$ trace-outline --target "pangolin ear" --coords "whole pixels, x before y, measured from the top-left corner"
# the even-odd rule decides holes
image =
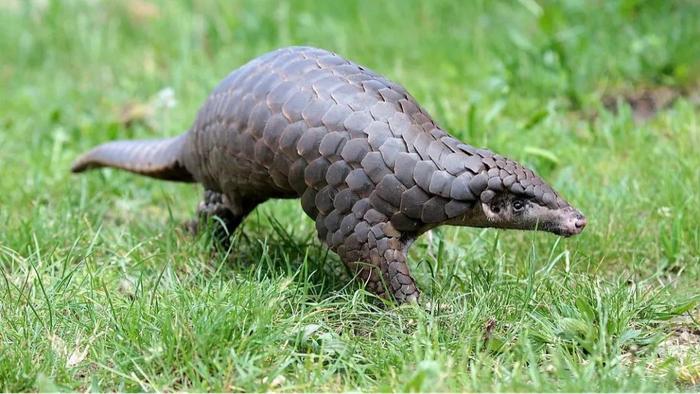
[[[491,221],[494,221],[500,216],[491,209],[491,205],[487,203],[481,202],[480,205],[481,203],[482,210],[487,219]]]

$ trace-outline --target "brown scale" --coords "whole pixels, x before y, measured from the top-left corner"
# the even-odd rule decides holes
[[[399,302],[418,300],[419,292],[407,266],[406,252],[413,240],[423,232],[439,224],[468,215],[477,202],[487,202],[504,190],[537,198],[552,207],[569,205],[529,170],[508,159],[462,143],[441,129],[402,87],[367,69],[326,50],[304,47],[290,47],[265,54],[232,72],[214,90],[200,110],[191,129],[183,136],[160,141],[133,141],[108,143],[92,150],[76,161],[73,171],[110,166],[162,179],[202,183],[206,192],[198,210],[201,216],[219,216],[227,227],[220,234],[224,240],[256,205],[270,198],[300,198],[303,209],[315,222],[319,237],[366,283],[367,289],[381,296],[391,295]]]

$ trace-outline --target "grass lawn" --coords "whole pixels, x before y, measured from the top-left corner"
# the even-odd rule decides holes
[[[700,390],[700,3],[691,0],[521,1],[219,1],[44,1],[0,0],[0,391],[72,390],[117,391],[195,390],[234,391],[637,391]],[[411,266],[424,293],[421,306],[384,306],[352,281],[337,257],[320,245],[297,200],[268,202],[253,212],[237,235],[231,256],[211,256],[208,236],[191,237],[180,225],[192,217],[201,192],[196,186],[162,182],[109,170],[74,177],[68,172],[73,158],[91,146],[112,139],[172,136],[187,130],[206,95],[227,73],[257,55],[282,46],[303,44],[331,49],[403,84],[445,129],[472,145],[487,147],[532,167],[589,217],[584,234],[567,240],[549,234],[443,227],[423,236],[410,251]]]

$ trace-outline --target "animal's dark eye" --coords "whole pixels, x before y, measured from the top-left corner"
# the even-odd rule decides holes
[[[520,200],[515,200],[512,205],[514,210],[514,211],[518,212],[523,210],[525,206],[525,205],[524,201]]]
[[[497,214],[500,213],[500,206],[495,204],[491,206],[491,208],[492,212]]]

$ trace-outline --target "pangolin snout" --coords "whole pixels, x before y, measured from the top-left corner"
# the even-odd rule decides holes
[[[581,233],[587,224],[587,219],[582,213],[577,210],[573,208],[566,209],[566,213],[561,235],[566,236],[572,236]]]

